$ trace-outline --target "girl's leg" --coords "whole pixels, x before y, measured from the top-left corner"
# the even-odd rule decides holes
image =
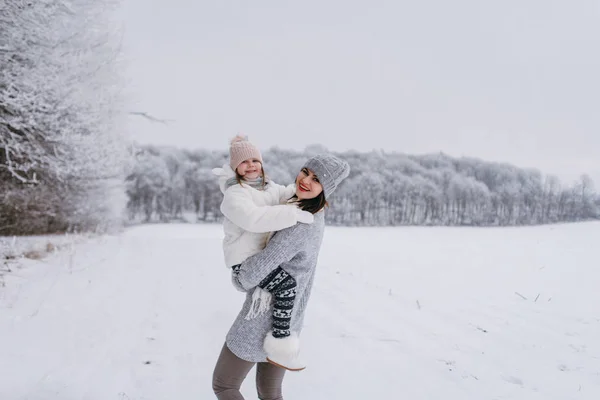
[[[256,384],[259,400],[283,400],[282,393],[282,384],[286,370],[284,369],[268,363],[257,363],[256,380]]]
[[[214,392],[219,400],[245,400],[239,390],[248,373],[255,364],[241,359],[234,355],[225,344],[223,347],[213,373],[213,379],[212,383]]]
[[[268,333],[264,342],[263,347],[267,355],[267,361],[280,367],[293,371],[299,371],[304,369],[305,365],[299,357],[300,345],[298,334],[290,331],[292,314],[295,303],[297,283],[295,279],[284,270],[278,267],[263,280],[259,285],[262,289],[271,293],[273,297],[273,319],[272,332]]]
[[[296,295],[297,284],[295,279],[280,267],[278,267],[265,278],[258,286],[271,293],[274,299],[273,306],[273,322],[272,335],[276,338],[282,338],[290,336],[290,323]]]

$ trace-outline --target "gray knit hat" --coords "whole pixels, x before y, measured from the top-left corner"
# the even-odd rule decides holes
[[[350,167],[347,162],[331,154],[320,154],[310,158],[302,167],[311,170],[316,175],[323,187],[326,200],[332,194],[340,183],[349,175]]]

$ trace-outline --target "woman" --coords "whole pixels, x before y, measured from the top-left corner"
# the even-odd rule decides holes
[[[228,333],[213,374],[213,390],[219,400],[244,400],[239,390],[246,376],[252,367],[257,363],[256,380],[258,395],[261,400],[282,400],[282,380],[286,370],[280,367],[272,359],[268,363],[264,347],[273,344],[271,329],[273,322],[271,313],[265,313],[250,319],[245,318],[252,304],[252,292],[257,286],[261,287],[274,282],[284,282],[288,275],[295,279],[295,303],[290,323],[291,338],[297,338],[301,330],[305,311],[311,292],[316,265],[324,230],[324,209],[327,204],[326,200],[335,190],[341,181],[348,176],[350,169],[348,163],[332,155],[326,154],[313,157],[307,161],[296,178],[296,192],[295,199],[299,207],[314,214],[314,222],[310,224],[298,224],[275,233],[263,251],[245,260],[233,275],[233,282],[240,289],[247,291],[246,301]],[[289,354],[290,358],[295,359],[298,354]],[[285,301],[274,297],[275,305],[279,301]]]

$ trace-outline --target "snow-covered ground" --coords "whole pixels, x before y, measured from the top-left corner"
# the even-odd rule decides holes
[[[288,374],[283,387],[286,400],[363,399],[491,399],[563,400],[600,398],[600,223],[520,228],[327,228],[303,337],[304,353],[310,365],[305,372]],[[0,287],[0,400],[161,400],[212,399],[211,374],[225,335],[244,298],[230,286],[228,272],[223,266],[220,242],[222,235],[219,225],[150,225],[131,228],[121,235],[92,238],[41,260],[21,260],[4,278],[6,287]],[[253,377],[248,378],[243,389],[247,399],[256,399]]]

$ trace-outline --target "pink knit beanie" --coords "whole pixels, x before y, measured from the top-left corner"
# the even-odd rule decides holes
[[[263,162],[262,157],[260,152],[257,147],[248,141],[247,137],[244,137],[239,135],[231,140],[230,149],[230,164],[231,168],[235,171],[240,164],[245,160],[252,158],[258,159],[262,164]]]

